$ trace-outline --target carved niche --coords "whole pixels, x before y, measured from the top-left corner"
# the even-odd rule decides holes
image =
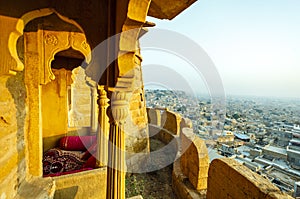
[[[85,56],[85,60],[88,64],[92,58],[90,54],[91,50],[89,44],[87,43],[85,35],[83,33],[73,32],[66,32],[62,31],[58,32],[56,31],[40,30],[38,32],[38,38],[40,45],[39,49],[40,61],[40,84],[46,84],[51,81],[55,80],[55,76],[52,71],[51,67],[51,63],[54,59],[55,55],[59,52],[71,48],[80,52]]]

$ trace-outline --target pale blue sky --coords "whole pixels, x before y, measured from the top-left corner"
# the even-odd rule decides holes
[[[206,52],[212,60],[217,68],[222,79],[226,94],[290,97],[296,97],[300,98],[300,0],[199,0],[171,21],[167,20],[159,20],[149,17],[148,20],[156,23],[156,28],[169,29],[185,35],[200,45]],[[167,63],[173,67],[181,67],[182,63],[175,59],[167,58],[156,53],[155,56],[142,51],[144,61],[143,65],[156,64],[160,64],[162,60],[168,59]],[[149,69],[144,71],[144,79],[149,79],[153,74],[149,73]]]

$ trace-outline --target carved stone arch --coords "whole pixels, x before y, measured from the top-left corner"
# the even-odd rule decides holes
[[[55,79],[54,75],[51,68],[51,62],[55,59],[55,55],[60,52],[71,48],[82,53],[84,56],[87,63],[91,62],[91,49],[88,43],[84,34],[76,32],[65,32],[59,31],[61,32],[53,31],[39,30],[39,37],[40,42],[42,42],[39,54],[41,59],[39,60],[40,62],[41,71],[40,78],[41,76],[40,83],[42,84],[46,84],[51,81]]]
[[[56,14],[61,20],[76,26],[83,34],[84,32],[82,28],[77,22],[66,17],[60,14],[55,10],[52,8],[42,8],[44,9],[33,10],[21,16],[15,23],[15,24],[12,31],[8,29],[7,35],[8,33],[8,51],[7,55],[10,54],[11,58],[6,58],[11,60],[4,63],[3,62],[3,67],[5,71],[0,71],[0,74],[4,74],[6,73],[10,74],[14,74],[18,71],[22,71],[24,69],[24,65],[20,59],[19,60],[17,49],[17,42],[19,38],[23,35],[23,31],[26,25],[31,21],[37,18],[48,16],[52,14]],[[10,65],[8,66],[5,65]]]

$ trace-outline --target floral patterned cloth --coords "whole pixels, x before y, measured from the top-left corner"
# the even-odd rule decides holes
[[[43,177],[49,177],[58,176],[78,172],[95,168],[96,160],[95,156],[97,147],[96,136],[67,136],[60,139],[60,147],[51,149],[45,152],[43,158]]]
[[[60,148],[54,148],[45,152],[43,159],[43,175],[55,174],[60,173],[68,172],[82,169],[84,164],[85,164],[85,161],[81,159],[83,154],[82,152],[67,151],[59,149]]]

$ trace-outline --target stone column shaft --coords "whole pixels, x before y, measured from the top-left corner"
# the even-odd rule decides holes
[[[107,93],[104,88],[104,86],[100,86],[98,87],[99,99],[99,103],[98,101],[99,107],[99,115],[98,119],[99,123],[99,127],[97,135],[97,141],[98,145],[97,152],[97,167],[100,167],[107,166],[108,147],[109,127],[109,119],[107,115],[107,109],[109,105],[108,103],[109,99],[107,97]]]
[[[97,110],[96,112],[97,104],[97,87],[95,86],[96,87],[91,87],[91,122],[90,120],[91,124],[91,132],[94,133],[97,131],[98,126],[97,123],[98,125],[97,118]]]
[[[110,127],[108,159],[107,193],[107,199],[125,199],[125,176],[126,172],[125,153],[125,141],[124,124],[125,120],[128,115],[129,111],[129,99],[131,92],[117,91],[113,91],[111,99],[111,107],[110,105],[111,111],[110,120],[111,124]]]

